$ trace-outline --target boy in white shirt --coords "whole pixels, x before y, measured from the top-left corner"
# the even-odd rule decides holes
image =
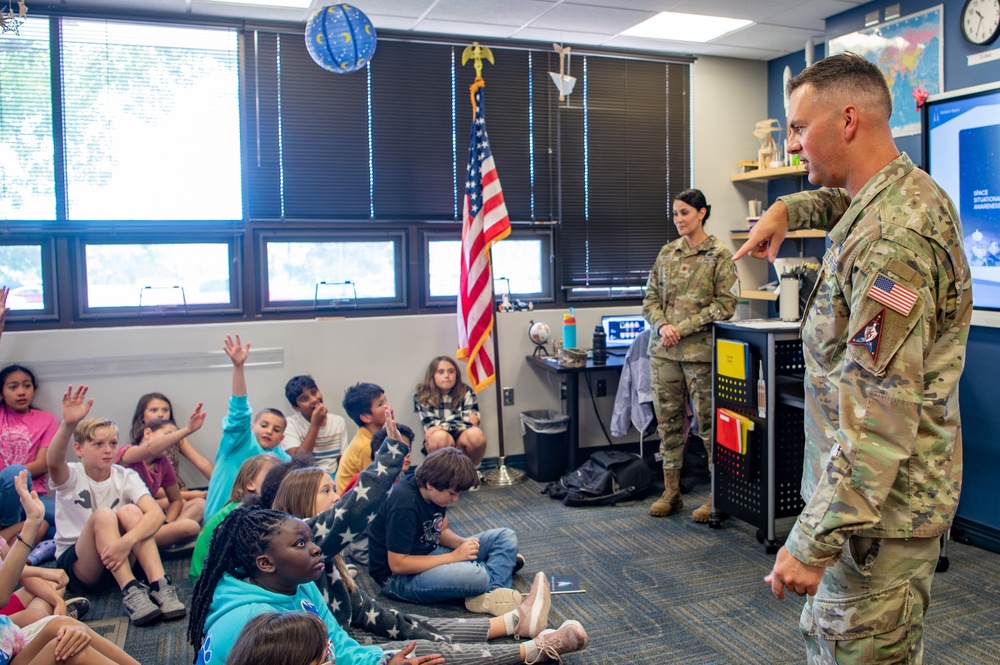
[[[153,537],[164,521],[163,513],[136,472],[114,464],[118,443],[118,428],[112,421],[101,418],[86,418],[94,402],[86,399],[87,385],[74,390],[71,385],[62,397],[63,419],[46,454],[48,473],[56,495],[56,526],[57,566],[65,570],[69,578],[68,588],[78,592],[97,592],[118,584],[132,625],[143,626],[157,619],[178,619],[186,616],[186,607],[178,600],[177,591],[168,581]],[[138,562],[150,583],[149,589],[137,581],[132,570],[132,557]],[[82,462],[67,463],[66,450],[75,429],[73,449]]]
[[[323,397],[312,377],[307,375],[299,375],[289,380],[285,387],[285,394],[296,413],[289,417],[281,446],[290,456],[300,451],[313,455],[317,464],[335,478],[342,448],[346,442],[346,423],[343,417],[329,412],[323,401]]]

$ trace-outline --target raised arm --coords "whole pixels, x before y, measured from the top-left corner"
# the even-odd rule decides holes
[[[37,492],[28,492],[27,472],[23,471],[14,478],[14,484],[26,516],[20,532],[20,538],[12,540],[9,551],[0,568],[0,606],[5,606],[16,588],[28,555],[34,544],[39,540],[41,523],[44,516],[44,507],[38,497]]]
[[[147,441],[143,441],[136,445],[130,447],[124,451],[119,461],[120,464],[129,465],[159,457],[172,445],[180,441],[185,437],[200,429],[203,424],[207,414],[201,411],[203,403],[199,402],[190,417],[188,423],[183,429],[179,429],[169,434],[155,435]]]
[[[410,448],[400,440],[391,409],[387,409],[386,427],[388,435],[370,465],[359,474],[358,481],[353,488],[343,495],[334,507],[306,521],[314,535],[313,540],[321,547],[325,558],[331,557],[346,547],[357,534],[364,530],[384,503],[393,484],[401,472],[404,460]]]
[[[225,353],[229,356],[233,364],[232,383],[232,395],[241,396],[247,395],[244,365],[248,357],[250,349],[250,342],[243,346],[239,335],[237,334],[234,341],[232,336],[227,335],[223,345]]]
[[[50,480],[53,486],[59,486],[69,478],[69,469],[66,459],[67,448],[77,425],[89,412],[93,404],[93,399],[86,400],[88,387],[84,384],[75,390],[69,385],[62,398],[63,419],[46,453],[46,460]]]

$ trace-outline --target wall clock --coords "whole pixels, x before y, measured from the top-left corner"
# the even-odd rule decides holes
[[[972,44],[981,45],[989,44],[1000,35],[1000,0],[967,0],[962,11],[961,27],[964,38]]]

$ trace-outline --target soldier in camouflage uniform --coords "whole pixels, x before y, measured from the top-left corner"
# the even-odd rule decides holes
[[[890,130],[891,96],[878,67],[851,53],[818,62],[790,81],[789,152],[799,154],[813,184],[837,187],[783,197],[759,223],[737,255],[774,256],[787,228],[829,228],[830,243],[802,325],[805,359],[805,458],[802,494],[807,503],[767,578],[779,600],[787,590],[809,595],[800,620],[810,665],[922,662],[923,623],[942,536],[949,528],[958,504],[961,481],[961,438],[958,391],[972,309],[971,282],[957,211],[945,192],[895,147]]]
[[[686,394],[691,396],[701,438],[711,461],[711,419],[712,321],[730,319],[735,312],[737,275],[731,252],[716,238],[705,233],[703,225],[710,215],[710,207],[700,190],[690,189],[679,193],[673,203],[673,219],[681,238],[662,247],[648,278],[642,313],[655,333],[650,336],[649,350],[655,413],[658,423],[665,487],[664,494],[650,506],[650,515],[666,516],[683,506],[678,485],[685,443],[684,428]],[[693,512],[692,519],[707,523],[711,508],[709,501]]]

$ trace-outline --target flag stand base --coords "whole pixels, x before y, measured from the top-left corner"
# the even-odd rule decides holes
[[[526,475],[524,471],[515,468],[509,467],[505,464],[505,458],[502,456],[498,458],[498,464],[497,468],[483,473],[482,480],[483,484],[499,486],[512,486],[525,481]]]

